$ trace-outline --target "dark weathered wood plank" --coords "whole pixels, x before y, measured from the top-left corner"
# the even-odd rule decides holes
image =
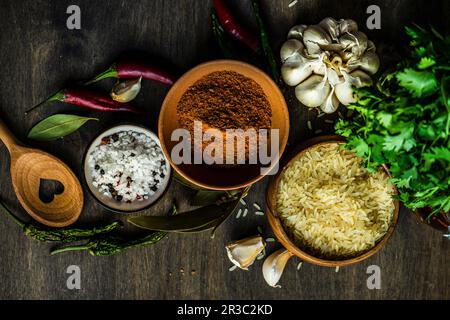
[[[55,299],[157,298],[266,299],[349,299],[450,298],[449,241],[444,241],[440,233],[417,223],[408,211],[403,210],[397,231],[383,250],[363,263],[339,271],[307,265],[296,271],[297,259],[292,259],[281,281],[284,289],[278,290],[267,287],[260,272],[261,262],[256,263],[250,272],[228,271],[230,264],[223,249],[225,243],[257,232],[257,225],[263,226],[265,237],[272,234],[264,218],[249,214],[246,219],[229,219],[211,241],[208,234],[170,236],[156,246],[131,250],[119,256],[95,258],[80,252],[53,257],[47,256],[50,246],[29,241],[7,217],[0,217],[0,299]],[[140,50],[163,58],[181,73],[201,62],[220,57],[209,27],[210,1],[202,0],[77,1],[82,10],[82,31],[70,31],[65,28],[67,0],[39,1],[2,1],[0,5],[1,80],[0,93],[0,115],[23,141],[29,128],[40,119],[59,110],[75,110],[62,104],[51,104],[27,117],[22,116],[25,110],[72,80],[85,79],[100,71],[125,50]],[[403,26],[412,22],[432,23],[443,27],[450,8],[445,1],[410,0],[392,1],[359,1],[303,0],[288,9],[289,0],[262,2],[274,46],[278,49],[290,27],[296,23],[314,23],[326,16],[349,17],[364,25],[367,5],[377,3],[382,9],[382,30],[367,32],[378,42],[394,43],[401,39]],[[83,153],[90,140],[104,128],[121,121],[135,121],[156,130],[157,112],[167,89],[155,84],[145,83],[143,93],[135,103],[156,113],[151,119],[102,115],[102,122],[89,124],[68,139],[46,144],[33,144],[57,155],[69,164],[80,177]],[[314,118],[316,114],[300,107],[291,94],[288,98],[293,125],[291,146],[314,135],[306,127],[306,121],[311,120],[315,128],[325,128],[324,133],[332,133],[332,126]],[[15,210],[22,213],[11,187],[7,151],[2,147],[0,154],[0,182],[1,198]],[[167,210],[173,198],[177,198],[182,208],[187,208],[191,191],[175,182],[166,195],[149,213],[159,213]],[[79,224],[119,217],[104,209],[86,194],[85,211]],[[72,264],[80,265],[82,273],[82,290],[66,290],[66,267]],[[245,25],[255,28],[250,1],[228,1]],[[382,272],[382,289],[371,291],[366,288],[366,267],[373,264],[380,265]],[[265,180],[255,186],[246,201],[264,203]],[[113,81],[105,81],[99,87],[108,88]],[[279,246],[271,244],[269,252]]]

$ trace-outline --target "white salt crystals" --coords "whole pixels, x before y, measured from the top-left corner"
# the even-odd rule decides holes
[[[168,167],[163,153],[158,143],[151,137],[143,133],[129,130],[116,133],[103,138],[100,144],[94,147],[88,155],[87,163],[91,170],[92,174],[92,185],[101,193],[106,197],[114,199],[119,202],[123,202],[130,203],[136,201],[143,201],[154,195],[166,179],[168,172]]]

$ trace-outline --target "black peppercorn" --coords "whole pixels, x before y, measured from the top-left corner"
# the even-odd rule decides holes
[[[99,170],[100,168],[101,167],[97,164],[96,166],[95,164],[95,170]]]
[[[100,171],[101,176],[102,175],[106,174],[105,173],[105,172],[102,168]]]

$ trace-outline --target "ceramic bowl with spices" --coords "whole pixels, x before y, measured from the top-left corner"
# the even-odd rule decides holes
[[[119,125],[107,130],[94,139],[86,153],[84,163],[84,171],[86,182],[90,191],[99,202],[111,210],[122,212],[133,212],[142,210],[154,203],[164,192],[168,186],[171,178],[171,166],[162,152],[159,140],[155,134],[146,128],[134,125]]]
[[[203,188],[218,190],[232,190],[242,188],[256,182],[277,165],[279,159],[285,148],[289,132],[289,116],[287,106],[283,96],[276,84],[264,72],[253,66],[239,61],[229,60],[218,60],[202,64],[190,70],[179,79],[170,90],[165,99],[160,113],[158,133],[164,153],[179,176],[190,183]],[[187,136],[191,139],[189,143],[191,150],[180,152],[181,137]],[[271,161],[264,163],[259,155],[268,150],[265,154],[272,157]],[[210,155],[209,159],[205,160],[206,155]]]
[[[375,172],[369,172],[362,165],[362,160],[354,154],[343,148],[344,140],[336,136],[326,136],[313,139],[300,146],[300,151],[291,158],[277,175],[271,179],[266,195],[268,220],[277,238],[288,250],[306,262],[323,266],[334,267],[351,265],[370,257],[383,247],[393,232],[398,220],[399,202],[393,198],[397,193],[396,188],[389,182],[390,178],[388,170],[384,167]]]

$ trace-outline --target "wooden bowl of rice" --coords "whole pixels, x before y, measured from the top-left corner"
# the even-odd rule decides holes
[[[392,197],[397,194],[396,188],[389,182],[390,176],[386,167],[382,167],[378,172],[370,173],[361,166],[361,159],[341,147],[346,141],[340,136],[322,136],[310,140],[302,144],[294,155],[289,159],[276,176],[272,177],[266,194],[267,216],[270,224],[278,240],[291,252],[306,262],[322,266],[333,267],[346,266],[360,262],[375,254],[384,246],[392,234],[397,223],[400,203]]]

